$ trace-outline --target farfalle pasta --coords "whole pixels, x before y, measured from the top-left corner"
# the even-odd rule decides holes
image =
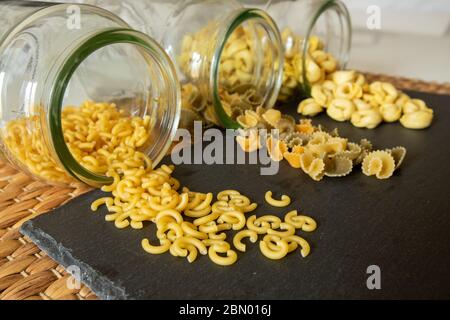
[[[242,131],[244,135],[236,138],[243,151],[250,150],[254,151],[265,146],[269,155],[273,161],[279,161],[286,160],[290,166],[296,169],[300,169],[316,181],[320,181],[325,177],[344,177],[351,173],[354,167],[360,164],[374,151],[371,142],[364,138],[358,143],[352,142],[345,138],[341,137],[336,129],[328,132],[320,126],[314,126],[310,119],[303,119],[293,124],[291,119],[277,112],[268,114],[274,116],[279,120],[260,123],[261,127],[269,130],[278,129],[268,123],[271,122],[278,127],[280,121],[284,120],[286,125],[282,134],[278,134],[276,138],[271,134],[266,137],[258,135],[258,148],[249,148],[250,139],[246,138],[246,134],[258,131],[254,129]],[[386,151],[395,159],[395,164],[391,173],[401,165],[406,153],[406,149],[402,147],[397,147]],[[380,112],[376,111],[375,121],[371,117],[359,119],[366,127],[376,125],[382,120]],[[359,112],[370,115],[371,107],[366,108],[363,101]],[[381,179],[391,177],[383,172],[371,174]],[[262,116],[267,112],[259,106],[257,113]],[[375,163],[368,172],[375,172]],[[259,225],[253,228],[260,229]],[[386,163],[385,167],[390,168]]]

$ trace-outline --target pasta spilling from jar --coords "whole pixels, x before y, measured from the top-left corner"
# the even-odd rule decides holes
[[[177,257],[186,257],[189,262],[195,261],[199,255],[208,255],[213,262],[225,266],[235,263],[239,257],[226,240],[228,231],[242,231],[248,224],[246,214],[255,210],[258,205],[235,190],[226,190],[217,194],[217,201],[212,193],[194,192],[185,187],[181,188],[180,182],[172,176],[175,167],[171,165],[162,165],[154,170],[152,162],[141,150],[149,139],[149,129],[152,122],[150,117],[139,118],[127,116],[125,111],[119,109],[113,104],[87,102],[78,107],[65,107],[62,116],[64,138],[75,159],[89,170],[100,173],[112,178],[112,183],[101,188],[105,192],[112,193],[91,203],[91,209],[96,211],[100,205],[106,205],[108,212],[104,220],[111,221],[119,229],[130,227],[134,229],[142,229],[145,222],[156,224],[156,237],[159,244],[152,244],[149,239],[142,239],[142,248],[150,254],[161,254],[167,252]],[[290,198],[284,195],[280,201],[266,197],[270,203],[278,207],[283,207],[290,203]],[[283,234],[276,230],[279,226],[283,231],[284,225],[277,226],[271,225],[277,237]],[[242,249],[242,242],[238,248]]]
[[[62,129],[65,143],[75,160],[88,170],[101,174],[106,174],[110,168],[115,168],[120,161],[134,162],[141,160],[143,154],[136,153],[135,157],[141,157],[137,159],[130,158],[131,150],[145,147],[148,141],[151,123],[149,115],[142,118],[128,116],[124,110],[119,110],[114,103],[95,103],[91,101],[86,101],[78,107],[72,106],[67,106],[62,110],[61,117]],[[58,162],[57,157],[47,145],[45,139],[45,134],[41,128],[41,120],[38,115],[30,116],[8,122],[3,133],[7,151],[12,153],[15,159],[18,159],[22,168],[46,181],[57,183],[66,183],[75,182],[74,178],[70,177]]]
[[[250,25],[237,27],[229,36],[222,50],[218,70],[218,95],[225,114],[234,120],[246,110],[254,110],[256,106],[261,105],[264,99],[254,83],[257,76],[256,68],[262,68],[256,64],[257,49],[261,50],[256,38],[257,29]],[[211,35],[211,26],[207,25],[195,33],[183,36],[181,50],[178,61],[185,78],[182,85],[182,112],[181,127],[190,127],[194,121],[203,121],[205,125],[221,125],[208,90],[200,79],[205,71],[202,67],[205,61],[198,61],[199,57],[206,57],[210,54],[206,39],[216,35]],[[273,62],[269,54],[262,57],[264,65],[271,65]],[[267,77],[267,74],[259,74],[258,77]]]

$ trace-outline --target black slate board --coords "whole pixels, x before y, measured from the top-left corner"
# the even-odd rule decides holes
[[[281,261],[271,261],[262,256],[257,245],[251,245],[247,253],[240,254],[237,264],[231,267],[219,267],[203,257],[193,264],[169,254],[147,255],[140,247],[140,239],[154,235],[154,226],[147,226],[142,230],[119,230],[104,221],[105,210],[95,213],[90,212],[89,205],[102,192],[96,191],[81,197],[47,215],[36,218],[22,226],[22,232],[31,238],[54,259],[65,266],[76,264],[81,267],[83,280],[102,298],[155,299],[167,298],[180,299],[248,299],[373,298],[393,299],[402,298],[450,298],[450,258],[449,151],[450,97],[410,92],[413,96],[425,99],[435,110],[436,120],[428,130],[418,131],[404,129],[398,124],[385,124],[375,130],[365,130],[332,121],[323,115],[313,120],[330,128],[339,127],[341,135],[357,141],[365,136],[380,148],[402,145],[408,148],[408,154],[403,166],[391,179],[384,181],[362,175],[359,168],[347,177],[337,179],[327,178],[318,183],[282,162],[279,175],[260,177],[258,165],[180,165],[174,175],[193,190],[217,192],[226,188],[236,188],[261,204],[256,214],[282,214],[288,210],[275,210],[263,204],[263,193],[268,190],[291,195],[295,201],[287,209],[298,208],[317,219],[319,227],[315,233],[302,235],[312,244],[312,254],[303,260],[298,253],[290,255]],[[381,269],[381,290],[368,290],[366,286],[368,265],[378,265]]]

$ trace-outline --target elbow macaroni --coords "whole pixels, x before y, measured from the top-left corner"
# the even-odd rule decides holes
[[[281,198],[281,200],[277,200],[272,198],[272,191],[267,191],[265,194],[265,198],[266,202],[275,207],[285,207],[289,205],[291,201],[290,197],[286,195],[282,195]]]

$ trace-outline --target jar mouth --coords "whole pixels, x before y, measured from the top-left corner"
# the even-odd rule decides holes
[[[105,175],[93,172],[82,166],[74,157],[70,151],[64,139],[61,114],[63,107],[65,93],[76,70],[91,54],[107,46],[117,44],[130,44],[136,47],[148,56],[161,74],[164,86],[169,93],[165,98],[168,107],[160,124],[162,130],[153,142],[148,154],[152,161],[153,166],[157,165],[165,155],[169,149],[172,141],[175,136],[180,118],[181,102],[181,91],[175,67],[166,53],[153,39],[140,32],[124,28],[112,28],[90,36],[80,44],[64,61],[59,69],[50,93],[48,119],[49,135],[52,141],[54,152],[60,163],[70,175],[87,184],[96,187],[112,183],[113,179]]]
[[[344,35],[342,43],[339,47],[339,50],[336,56],[341,68],[345,68],[349,60],[349,54],[351,46],[352,37],[351,28],[351,19],[347,7],[339,0],[326,0],[320,7],[312,19],[308,27],[302,47],[302,54],[304,58],[308,55],[309,45],[308,39],[313,35],[313,31],[320,17],[327,12],[332,12],[336,14],[339,20],[339,28],[340,26],[339,34]],[[303,87],[304,93],[308,96],[310,96],[311,86],[306,76],[306,72],[303,72]],[[303,59],[302,64],[303,70],[306,70],[306,59]]]
[[[271,108],[275,103],[282,84],[282,77],[284,58],[282,51],[282,42],[280,32],[272,18],[263,10],[251,8],[252,9],[241,9],[231,16],[227,26],[218,36],[219,44],[213,55],[210,72],[210,84],[212,88],[212,101],[217,116],[222,125],[226,128],[233,129],[238,129],[242,127],[225,112],[220,95],[220,80],[219,72],[221,59],[227,42],[235,30],[246,22],[253,21],[259,26],[263,28],[265,34],[273,45],[273,50],[274,60],[272,65],[272,69],[270,73],[271,77],[267,86],[269,90],[265,95],[263,104],[267,108]]]

